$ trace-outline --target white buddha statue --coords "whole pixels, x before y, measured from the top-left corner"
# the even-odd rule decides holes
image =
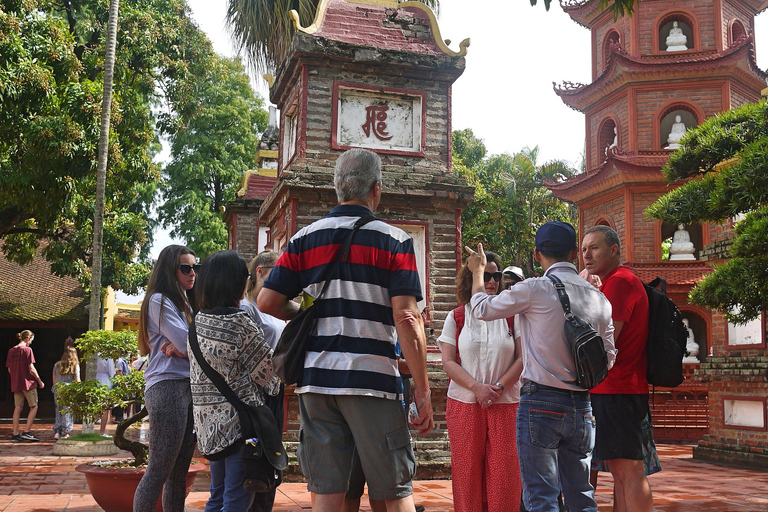
[[[670,52],[673,51],[683,51],[688,49],[687,44],[687,37],[683,33],[681,28],[679,28],[677,21],[674,21],[669,33],[666,39],[666,43],[667,47],[666,51]]]
[[[612,148],[617,147],[617,137],[618,137],[617,133],[617,129],[615,126],[613,129],[614,133],[614,137],[612,143],[608,146],[606,147],[605,152],[606,157]]]
[[[680,115],[675,115],[675,121],[672,126],[670,133],[667,140],[668,144],[665,149],[676,149],[680,147],[679,143],[682,137],[686,131],[686,127],[682,120]]]
[[[690,235],[684,228],[684,224],[678,224],[678,229],[674,234],[672,243],[670,247],[670,261],[689,260],[694,260],[696,259],[694,255],[695,249],[694,245],[690,240]]]
[[[682,321],[685,325],[688,331],[688,334],[686,346],[686,350],[689,354],[683,360],[684,363],[699,363],[700,361],[697,356],[698,356],[700,349],[699,345],[696,343],[692,329],[690,327],[688,318],[683,318]]]

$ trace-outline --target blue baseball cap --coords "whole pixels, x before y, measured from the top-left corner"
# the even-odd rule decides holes
[[[549,221],[542,225],[537,231],[535,237],[535,245],[537,250],[547,253],[561,253],[572,250],[577,247],[576,240],[576,235],[574,227],[568,223],[559,221]]]

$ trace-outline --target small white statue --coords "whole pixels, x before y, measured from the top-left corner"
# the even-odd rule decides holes
[[[683,33],[681,28],[679,28],[677,21],[674,21],[672,27],[666,40],[667,47],[666,51],[670,52],[675,51],[683,51],[688,49],[687,44],[687,37]]]
[[[617,138],[618,137],[617,133],[617,129],[615,126],[613,129],[614,133],[614,137],[612,142],[610,145],[606,147],[605,152],[606,157],[612,148],[617,147]]]
[[[668,144],[665,149],[676,149],[680,147],[679,143],[682,137],[686,131],[686,127],[682,120],[680,115],[675,115],[675,121],[672,126],[670,133],[667,140]]]
[[[698,356],[700,349],[699,345],[696,343],[692,329],[690,327],[688,318],[683,318],[682,321],[685,325],[688,331],[688,335],[687,339],[686,350],[689,354],[683,360],[684,363],[699,363],[700,361],[697,356]]]
[[[670,247],[670,261],[687,260],[695,260],[694,251],[695,253],[695,246],[690,240],[690,236],[687,230],[684,229],[684,224],[678,224],[678,229],[674,234],[672,243]]]

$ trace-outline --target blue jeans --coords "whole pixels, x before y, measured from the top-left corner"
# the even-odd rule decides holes
[[[558,496],[562,490],[568,510],[572,512],[597,512],[597,505],[594,498],[594,490],[589,481],[590,465],[595,436],[595,424],[588,392],[554,391],[540,388],[534,383],[526,383],[522,389],[517,418],[517,444],[523,488],[524,505],[528,512],[558,512]]]
[[[247,512],[254,498],[254,494],[244,490],[243,485],[244,473],[242,460],[238,452],[237,452],[221,460],[210,461],[210,497],[205,507],[205,512]]]

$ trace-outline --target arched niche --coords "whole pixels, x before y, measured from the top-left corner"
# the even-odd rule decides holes
[[[694,250],[693,255],[695,260],[698,260],[699,255],[699,251],[703,250],[703,238],[701,225],[697,224],[688,224],[683,226],[689,235],[690,241],[694,246]],[[675,232],[678,231],[678,224],[673,224],[664,223],[661,225],[660,236],[660,240],[657,241],[660,245],[669,243],[674,237]],[[662,248],[662,259],[669,262],[669,255],[663,253],[665,252]]]
[[[613,28],[606,35],[604,40],[603,49],[603,60],[606,65],[611,54],[611,47],[615,45],[621,45],[621,35],[617,29]]]
[[[709,334],[708,321],[700,315],[700,313],[694,310],[688,309],[683,306],[680,311],[683,318],[688,320],[690,330],[693,334],[694,340],[699,347],[699,352],[697,356],[698,362],[706,362],[709,352]],[[685,361],[689,363],[694,361]]]
[[[609,227],[615,230],[615,224],[613,220],[609,215],[605,214],[600,214],[594,222],[594,226],[598,226],[600,225]]]
[[[743,23],[737,19],[733,19],[730,23],[728,34],[728,45],[731,45],[740,38],[747,35],[747,33]]]
[[[614,145],[614,141],[616,141],[616,147],[619,147],[619,128],[615,120],[611,116],[602,121],[597,133],[597,146],[600,156],[607,154],[608,148]]]
[[[660,53],[668,53],[668,48],[666,42],[671,30],[676,22],[686,39],[685,45],[687,50],[691,50],[696,49],[698,44],[696,31],[695,29],[696,25],[695,20],[685,13],[679,12],[673,12],[665,15],[658,20],[656,33],[658,41],[657,50]]]
[[[676,117],[679,116],[687,131],[699,125],[697,113],[692,107],[686,104],[676,104],[668,107],[662,111],[659,117],[659,148],[666,148],[668,145],[668,139],[673,125],[676,121]]]

